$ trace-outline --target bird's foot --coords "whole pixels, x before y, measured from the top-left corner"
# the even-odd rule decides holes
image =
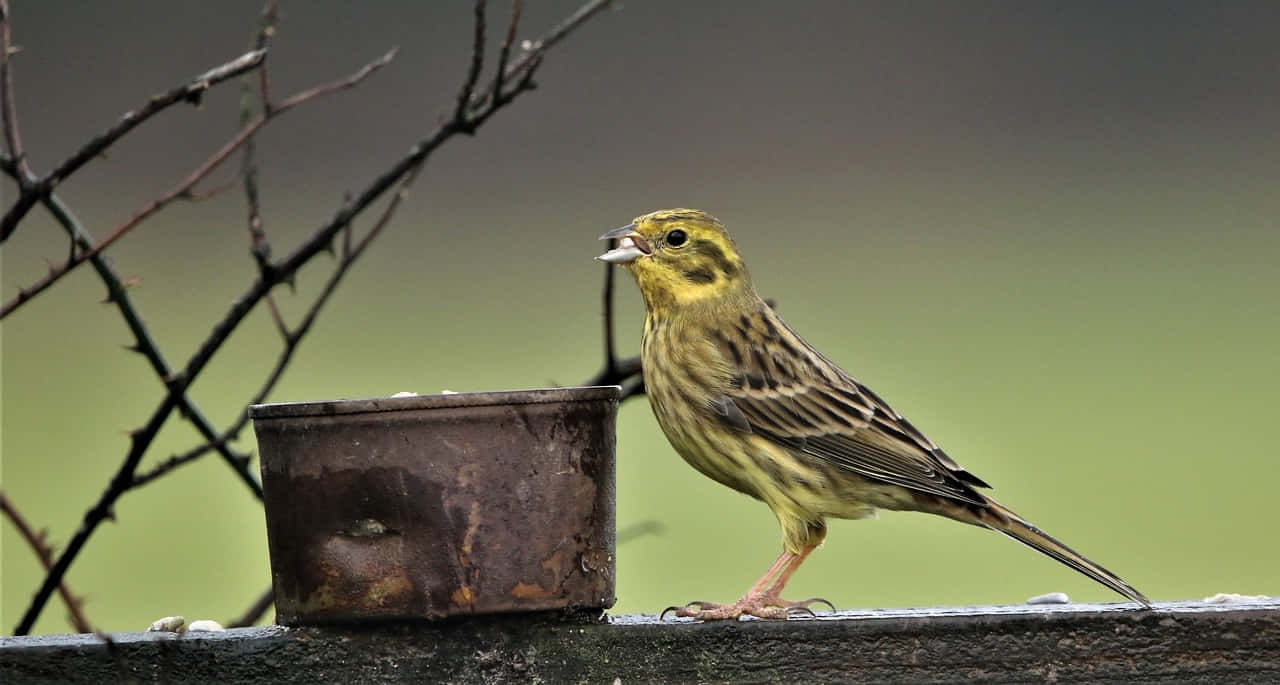
[[[694,601],[682,606],[672,606],[664,610],[660,616],[662,621],[668,613],[673,613],[676,617],[691,618],[701,621],[736,620],[743,616],[749,616],[770,620],[783,620],[795,618],[813,618],[817,616],[810,607],[815,604],[824,604],[834,611],[836,607],[829,601],[822,598],[814,598],[798,601],[785,600],[779,597],[762,594],[745,596],[733,604],[724,604],[701,601]]]

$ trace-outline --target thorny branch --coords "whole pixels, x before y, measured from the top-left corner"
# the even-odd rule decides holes
[[[298,343],[312,324],[319,310],[336,289],[339,282],[349,267],[382,231],[389,222],[399,205],[408,194],[408,189],[416,178],[418,170],[414,170],[402,181],[400,189],[392,198],[383,212],[363,238],[355,245],[344,243],[342,260],[302,321],[294,331],[286,335],[286,346],[268,380],[260,391],[248,404],[257,404],[263,400],[282,372]],[[269,587],[240,617],[231,622],[230,627],[252,626],[273,604],[273,592]],[[243,428],[248,419],[248,413],[241,411],[241,418],[229,433]],[[182,463],[172,463],[169,468],[175,468]],[[201,449],[206,446],[194,448]]]
[[[337,265],[319,294],[314,300],[298,325],[290,330],[281,320],[284,345],[271,371],[257,392],[243,405],[246,410],[250,405],[263,403],[285,371],[299,345],[349,269],[383,230],[408,192],[408,188],[416,177],[416,171],[403,180],[400,191],[396,193],[369,231],[354,245],[346,245]],[[185,452],[171,457],[145,472],[136,476],[131,487],[136,489],[174,469],[197,459],[220,445],[237,439],[239,434],[247,425],[249,420],[247,411],[242,410],[234,423],[215,440],[198,445]]]
[[[0,510],[14,525],[47,571],[53,565],[53,548],[46,540],[46,533],[42,531],[37,532],[9,499],[3,490],[0,490]],[[68,609],[70,623],[78,633],[94,632],[83,612],[83,599],[72,594],[63,581],[58,587],[59,594]]]
[[[198,104],[204,92],[213,86],[261,66],[266,54],[265,49],[248,53],[199,75],[161,95],[153,96],[142,108],[128,112],[115,124],[89,141],[45,177],[36,180],[19,180],[21,192],[14,204],[0,219],[0,243],[4,242],[35,204],[50,193],[54,188],[129,132],[155,115],[179,102]],[[24,179],[31,175],[17,141],[16,121],[10,122],[12,101],[5,108],[6,137],[10,139],[10,154],[18,164]],[[6,100],[12,100],[12,87],[6,87]],[[9,81],[7,56],[4,61],[6,72],[4,82]],[[7,21],[4,31],[7,40]]]
[[[11,36],[10,11],[7,0],[0,0],[0,117],[3,123],[5,144],[11,157],[25,176],[29,174],[29,166],[24,152],[17,119],[11,58],[19,51],[12,44]],[[7,238],[12,229],[3,227],[0,223],[0,244]],[[20,187],[26,193],[28,186],[20,182]]]
[[[344,79],[315,87],[291,96],[270,111],[264,113],[244,127],[175,186],[159,198],[150,202],[96,245],[71,255],[62,266],[51,268],[47,274],[32,285],[20,289],[17,295],[0,307],[0,319],[4,318],[28,301],[51,286],[75,268],[102,252],[144,221],[175,200],[188,196],[192,188],[222,164],[233,152],[241,147],[253,134],[280,115],[295,107],[315,98],[351,88],[394,58],[397,50],[393,49],[382,57],[366,65],[356,73]]]
[[[345,231],[348,243],[353,220],[398,183],[400,190],[368,233],[352,248],[344,250],[342,262],[298,328],[285,335],[286,348],[276,366],[282,371],[292,352],[345,271],[387,223],[407,188],[432,152],[456,134],[469,134],[522,93],[535,88],[532,77],[547,50],[592,16],[611,4],[611,0],[591,0],[541,39],[528,45],[524,55],[510,64],[499,64],[502,74],[485,93],[471,99],[465,111],[441,125],[360,192],[350,197],[332,218],[281,260],[269,260],[249,289],[237,299],[181,370],[164,377],[168,391],[144,425],[130,433],[130,446],[119,468],[64,550],[54,562],[14,633],[20,635],[28,633],[51,595],[98,525],[111,516],[114,503],[122,494],[136,486],[136,468],[169,415],[184,402],[186,390],[249,312],[278,285],[290,281],[297,270],[319,252],[330,249],[339,231]],[[264,101],[264,113],[187,178],[192,182],[174,197],[180,196],[247,140],[265,121],[287,109],[322,94],[350,87],[392,58],[390,54],[347,79],[300,93],[273,107]],[[76,264],[95,261],[103,249],[131,227],[128,223],[100,243],[73,256]],[[225,446],[230,430],[220,435],[204,435],[213,448]],[[269,378],[262,392],[269,391],[275,380]],[[47,191],[40,197],[53,204]],[[516,77],[515,85],[503,87]]]
[[[241,172],[248,213],[248,229],[250,236],[250,251],[261,271],[270,261],[270,246],[267,241],[261,214],[256,157],[256,141],[251,135],[245,144],[242,157]],[[259,113],[271,112],[272,106],[269,97],[269,79],[267,65],[264,64],[257,72],[258,77],[256,91],[251,77],[245,77],[242,82],[240,125],[244,127],[251,123]],[[251,46],[252,50],[265,50],[276,29],[278,18],[279,3],[275,0],[270,0],[264,7],[259,28],[255,33]],[[278,312],[272,299],[272,310],[280,324]]]
[[[173,376],[174,371],[156,343],[127,290],[128,286],[107,259],[101,255],[95,255],[89,260],[107,289],[106,302],[114,303],[134,337],[134,342],[125,349],[140,354],[148,361],[153,371],[162,381]],[[250,456],[234,450],[224,443],[213,444],[218,436],[212,423],[187,394],[183,393],[178,399],[178,409],[196,428],[203,438],[209,441],[227,463],[258,499],[262,498],[261,486],[249,467]],[[67,205],[54,193],[50,193],[40,201],[69,236],[74,246],[85,249],[92,245],[92,238]],[[16,178],[20,178],[15,164],[8,157],[0,156],[0,170]]]

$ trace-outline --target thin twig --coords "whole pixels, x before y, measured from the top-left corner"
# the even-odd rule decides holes
[[[471,61],[465,80],[458,97],[454,115],[454,119],[465,131],[469,133],[468,115],[473,101],[475,85],[483,68],[486,26],[485,21],[486,0],[475,0],[474,5],[473,37]],[[500,72],[505,65],[500,62],[499,67]]]
[[[12,45],[11,36],[10,11],[7,0],[0,0],[0,113],[2,117],[4,138],[10,155],[21,172],[23,179],[30,175],[30,169],[24,151],[17,118],[15,89],[11,61],[12,56],[19,50]],[[4,241],[13,230],[0,227],[0,242]],[[25,193],[28,187],[20,178],[19,187]]]
[[[275,33],[279,17],[279,0],[268,0],[264,6],[259,31],[255,40],[254,49],[265,49],[268,43]],[[271,106],[268,70],[265,67],[259,71],[259,98],[265,111],[269,110]]]
[[[187,192],[221,164],[254,134],[268,123],[293,108],[313,99],[351,88],[395,57],[394,49],[382,57],[366,65],[352,76],[298,93],[285,100],[268,114],[263,114],[246,126],[160,198],[151,201],[97,244],[81,252],[61,266],[51,269],[45,276],[26,288],[21,288],[16,296],[0,307],[0,320],[7,316],[37,295],[47,289],[75,268],[102,252],[144,221]]]
[[[604,362],[600,371],[585,381],[582,385],[622,385],[622,400],[645,394],[645,389],[641,366],[641,358],[637,356],[619,360],[616,355],[614,291],[615,267],[610,264],[604,264],[604,283],[602,291]],[[611,249],[616,245],[615,241],[610,240],[607,246]]]
[[[198,446],[180,454],[176,454],[156,464],[146,471],[135,475],[128,489],[137,489],[163,476],[179,467],[192,462],[210,452],[218,449],[236,438],[243,425],[238,419],[232,428],[213,439],[205,442]]]
[[[179,102],[198,103],[203,93],[213,86],[259,67],[267,53],[263,50],[248,53],[199,75],[161,95],[154,96],[140,109],[128,112],[114,125],[90,140],[46,176],[24,187],[15,203],[0,220],[0,242],[6,240],[21,220],[37,202],[90,160],[97,157],[110,146],[130,131],[153,116]],[[11,143],[11,155],[21,164],[19,153],[13,151]],[[29,170],[24,169],[23,177],[30,176]],[[83,263],[83,258],[75,263]]]
[[[225,627],[230,628],[239,628],[250,627],[256,624],[267,611],[272,607],[274,600],[273,589],[269,586],[266,591],[259,596],[241,616],[230,621]]]
[[[238,414],[238,419],[216,439],[194,447],[183,453],[174,455],[134,478],[131,489],[140,487],[186,464],[196,460],[221,445],[235,440],[248,423],[247,407],[264,402],[283,374],[300,343],[311,328],[323,307],[335,292],[343,277],[354,263],[383,230],[408,192],[409,187],[416,178],[419,167],[405,176],[400,188],[371,228],[354,246],[350,246],[345,250],[340,261],[296,328],[289,330],[281,318],[282,334],[285,344],[267,378]]]
[[[615,270],[612,264],[605,262],[604,268],[603,307],[604,333],[604,368],[607,373],[616,373],[617,362],[615,350],[614,311],[614,280]],[[608,250],[614,249],[617,244],[616,239],[610,239],[608,243]]]
[[[15,631],[16,636],[27,634],[46,604],[50,596],[95,530],[110,515],[116,499],[131,487],[138,464],[182,395],[252,309],[275,286],[292,278],[300,267],[333,242],[333,237],[394,185],[412,177],[438,147],[463,131],[455,121],[449,121],[412,148],[410,152],[343,205],[333,217],[283,259],[272,264],[229,309],[188,361],[182,371],[165,379],[168,392],[143,426],[130,433],[130,447],[108,486],[85,515],[80,526],[37,590]],[[478,127],[519,95],[533,88],[532,75],[545,51],[588,18],[610,4],[610,0],[592,0],[545,36],[523,61],[527,65],[519,82],[505,93],[497,93],[471,115],[470,123]],[[377,66],[371,64],[346,83],[338,82],[298,94],[282,103],[282,107],[324,92],[349,87]]]
[[[585,4],[542,37],[529,43],[525,54],[505,69],[504,80],[508,81],[518,75],[535,68],[543,55],[552,47],[562,40],[580,25],[613,4],[613,0],[593,0]]]
[[[499,93],[503,91],[506,74],[506,67],[512,46],[513,46],[522,14],[523,0],[513,0],[511,17],[508,27],[508,31],[500,49],[498,67],[495,71],[495,76],[493,84],[490,89],[490,93]]]
[[[107,296],[104,302],[115,304],[133,335],[135,342],[126,348],[143,356],[160,379],[170,378],[175,373],[162,353],[127,291],[128,283],[116,271],[109,261],[99,254],[89,260],[107,289]],[[87,230],[55,192],[43,197],[42,203],[75,244],[87,250],[94,242]],[[215,449],[259,501],[262,497],[262,486],[249,468],[249,456],[235,451],[225,444],[216,444]],[[193,424],[204,439],[212,442],[216,441],[217,433],[211,422],[187,394],[183,393],[178,399],[178,410]],[[19,174],[11,159],[0,155],[0,169],[14,178]]]
[[[53,563],[53,550],[46,540],[45,534],[34,529],[1,489],[0,491],[0,510],[14,525],[37,557],[46,572],[50,569]],[[60,596],[68,609],[70,622],[77,633],[95,632],[83,612],[83,600],[73,594],[64,582],[60,582],[57,589]]]
[[[381,57],[367,64],[350,76],[300,92],[289,97],[272,107],[271,117],[273,117],[310,100],[353,88],[373,73],[390,63],[398,53],[399,47],[393,47]]]
[[[258,181],[258,169],[256,161],[256,140],[251,136],[245,143],[242,158],[241,170],[248,214],[247,224],[250,237],[250,251],[260,269],[266,268],[271,256],[270,245],[267,240],[261,212]],[[240,125],[244,127],[253,121],[255,117],[272,111],[273,106],[269,99],[269,71],[265,63],[257,72],[256,91],[253,77],[247,76],[242,79]],[[268,0],[263,8],[260,24],[251,42],[251,49],[265,50],[276,31],[279,5],[278,0]],[[257,104],[254,108],[255,97]]]
[[[235,178],[234,179],[221,183],[207,190],[198,190],[194,187],[181,194],[179,199],[185,200],[191,202],[202,202],[216,197],[225,193],[234,187],[236,184]]]
[[[289,329],[284,319],[273,293],[268,293],[265,299],[267,303],[270,314],[276,327],[282,338],[287,341],[290,335]]]
[[[615,544],[619,546],[648,535],[660,536],[665,532],[666,528],[664,524],[660,521],[652,519],[646,519],[633,524],[621,530],[617,531],[615,536],[616,540]]]

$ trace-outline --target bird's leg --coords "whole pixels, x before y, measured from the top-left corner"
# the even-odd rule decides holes
[[[784,600],[779,596],[790,577],[818,545],[814,544],[805,547],[797,554],[785,549],[769,568],[741,599],[732,604],[722,604],[698,601],[679,607],[671,607],[663,612],[663,617],[668,612],[674,612],[676,616],[707,620],[721,620],[736,619],[744,615],[767,619],[785,619],[797,615],[814,615],[808,605],[821,602],[831,606],[830,602],[818,598],[800,601]]]
[[[771,582],[790,565],[793,560],[797,558],[802,558],[784,549],[782,552],[766,571],[747,592],[745,596],[760,595]]]

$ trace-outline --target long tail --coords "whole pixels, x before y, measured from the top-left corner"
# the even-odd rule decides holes
[[[968,520],[1002,533],[1068,566],[1147,608],[1151,607],[1150,601],[1140,592],[1113,573],[1075,551],[1063,543],[1045,533],[1000,504],[990,500],[990,506],[977,517],[978,521]]]

